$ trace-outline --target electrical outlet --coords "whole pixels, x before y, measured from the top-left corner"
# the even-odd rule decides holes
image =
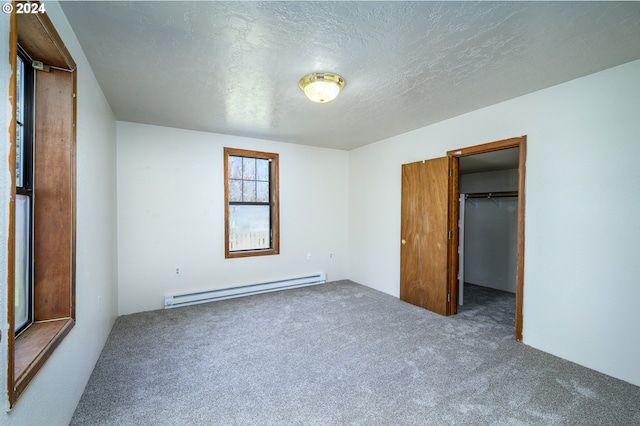
[[[178,266],[176,266],[174,271],[174,275],[176,276],[180,276],[181,274],[181,268]]]
[[[328,259],[331,259],[329,260],[333,259],[333,254],[334,256],[333,252],[329,252],[328,257]]]

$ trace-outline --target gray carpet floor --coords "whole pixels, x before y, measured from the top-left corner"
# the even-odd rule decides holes
[[[514,340],[514,295],[475,286],[465,285],[465,305],[457,316],[443,317],[356,283],[341,281],[320,285],[181,308],[140,313],[118,318],[72,419],[74,425],[640,425],[640,388],[534,349]]]

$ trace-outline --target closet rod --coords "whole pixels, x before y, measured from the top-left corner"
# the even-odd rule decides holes
[[[506,191],[504,192],[495,192],[473,193],[469,193],[465,194],[465,199],[474,198],[495,198],[514,197],[518,197],[518,191]]]

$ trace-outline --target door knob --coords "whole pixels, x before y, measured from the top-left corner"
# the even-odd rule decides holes
[[[405,245],[406,244],[406,240],[402,239],[401,242],[402,245]]]

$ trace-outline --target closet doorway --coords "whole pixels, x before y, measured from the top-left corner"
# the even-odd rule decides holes
[[[490,314],[492,318],[500,323],[513,326],[515,314],[516,272],[517,259],[518,175],[519,149],[518,147],[463,157],[459,159],[459,233],[458,312],[464,311],[475,312],[479,309]]]
[[[518,148],[517,185],[517,226],[515,278],[516,295],[515,312],[515,336],[517,341],[522,341],[522,317],[524,250],[524,186],[526,147],[526,137],[523,136],[447,152],[446,157],[420,161],[402,165],[400,264],[400,299],[443,315],[457,314],[459,285],[458,281],[459,261],[458,245],[459,239],[459,182],[460,178],[459,167],[461,158],[514,148]]]
[[[522,321],[524,246],[524,187],[526,148],[526,137],[515,138],[448,152],[448,156],[456,158],[458,162],[458,200],[449,200],[457,205],[449,211],[458,211],[459,227],[455,244],[458,257],[458,272],[456,284],[450,281],[450,286],[456,286],[457,302],[462,306],[465,300],[464,283],[471,283],[467,287],[473,289],[475,294],[498,290],[515,293],[515,336],[518,341],[522,341]]]

